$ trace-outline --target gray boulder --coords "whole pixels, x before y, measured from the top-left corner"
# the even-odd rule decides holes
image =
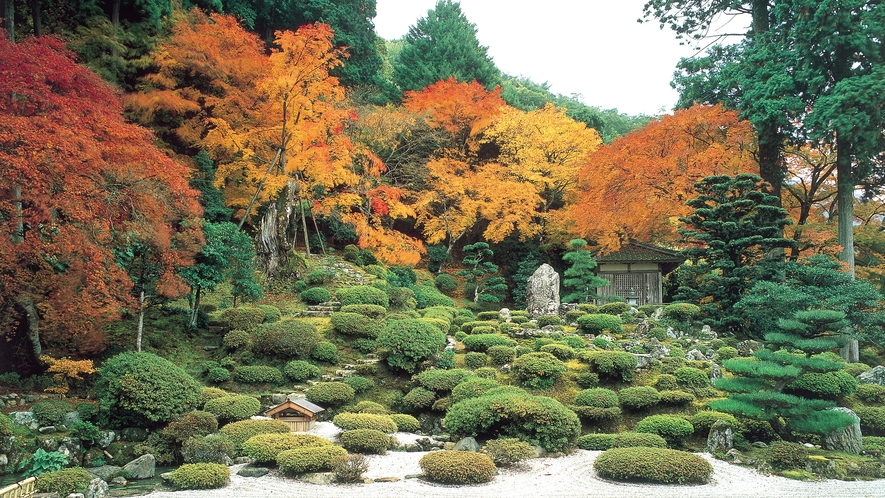
[[[885,386],[885,366],[880,365],[860,374],[856,377],[859,383],[876,384]]]
[[[126,464],[122,469],[129,474],[130,479],[146,479],[154,477],[155,473],[156,463],[155,457],[150,454],[145,454]]]
[[[68,457],[68,463],[75,462],[79,463],[81,461],[84,451],[81,441],[77,438],[65,437],[61,441],[56,451],[65,455]]]
[[[13,412],[8,415],[13,423],[27,427],[31,430],[36,430],[39,428],[39,424],[36,418],[32,412],[22,411],[24,412]]]
[[[633,353],[637,360],[637,369],[645,368],[651,366],[653,357],[651,354],[643,354]]]
[[[79,422],[77,421],[82,421],[81,417],[79,413],[75,411],[72,411],[65,414],[63,418],[62,424],[68,427],[72,427],[74,423]]]
[[[560,298],[559,294],[560,282],[559,274],[550,265],[545,263],[538,268],[528,280],[527,285],[526,294],[527,310],[532,318],[536,318],[543,315],[557,314],[560,306]]]
[[[85,498],[104,498],[108,497],[108,484],[104,480],[97,478],[91,480],[88,486],[85,494]]]
[[[723,451],[727,452],[733,448],[734,434],[734,430],[730,423],[723,420],[717,420],[713,425],[710,430],[707,441],[707,450],[710,454],[716,451]]]
[[[248,467],[248,466],[241,469],[236,474],[243,477],[263,477],[269,473],[269,469],[265,467]]]
[[[503,321],[510,321],[511,319],[511,310],[508,308],[501,308],[499,311],[499,315]]]
[[[87,472],[96,477],[106,481],[109,480],[119,472],[122,470],[122,467],[110,465],[104,465],[104,466],[88,468]]]
[[[641,338],[646,337],[651,327],[650,323],[648,319],[642,319],[637,325],[635,329],[635,335]]]
[[[456,443],[453,450],[462,451],[475,452],[479,451],[480,447],[477,441],[472,437],[465,437]]]
[[[117,436],[116,432],[112,431],[100,431],[100,436],[97,445],[102,449],[106,449],[109,445],[115,441]]]
[[[839,451],[852,454],[860,454],[863,448],[862,436],[859,423],[861,419],[851,409],[843,407],[837,407],[830,410],[838,411],[849,414],[853,418],[854,422],[843,429],[825,435],[822,440],[824,449]]]
[[[692,361],[708,361],[707,357],[698,349],[691,349],[685,356],[686,359]]]
[[[714,363],[712,365],[710,377],[711,382],[723,377],[724,375],[722,369],[718,364]]]

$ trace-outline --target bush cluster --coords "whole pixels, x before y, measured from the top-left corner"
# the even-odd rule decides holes
[[[350,386],[342,382],[322,382],[308,388],[305,393],[305,397],[310,401],[321,405],[342,405],[351,401],[355,395],[354,389]]]
[[[617,316],[606,314],[597,314],[585,314],[577,318],[576,322],[578,326],[584,333],[593,334],[599,334],[608,331],[612,333],[622,333],[622,320]]]
[[[853,376],[842,370],[833,372],[819,373],[813,372],[805,373],[794,381],[787,385],[785,392],[794,393],[808,397],[829,399],[833,399],[852,395],[858,388],[858,382]]]
[[[694,433],[694,427],[689,421],[681,417],[673,415],[653,415],[643,419],[636,424],[635,431],[641,433],[646,433],[657,434],[667,441],[668,445],[676,447],[681,446],[685,439]]]
[[[221,434],[211,434],[201,437],[193,437],[184,441],[181,451],[182,458],[185,463],[224,463],[228,458],[233,456],[236,450],[233,443],[228,437]]]
[[[361,337],[373,339],[377,337],[384,328],[384,320],[372,318],[356,312],[340,311],[332,314],[330,318],[331,323],[337,332],[341,334],[353,337]],[[349,308],[355,306],[375,306],[373,305],[350,305]],[[385,309],[383,307],[377,306],[377,308]]]
[[[497,469],[491,458],[487,455],[469,452],[444,450],[428,453],[419,460],[419,464],[427,479],[436,482],[452,484],[468,484],[488,482],[492,479]]]
[[[204,404],[211,399],[232,395],[222,389],[214,387],[203,387],[201,390],[201,399],[200,406],[206,405]]]
[[[715,411],[705,410],[697,413],[691,417],[690,421],[694,428],[695,433],[699,435],[707,435],[712,427],[718,420],[722,420],[735,428],[739,427],[737,420],[733,415],[727,413]]]
[[[342,433],[339,440],[341,445],[350,452],[368,454],[384,454],[391,444],[391,439],[386,433],[378,430],[370,429],[355,429],[353,430],[348,430]]]
[[[235,368],[232,377],[234,381],[245,384],[262,384],[264,383],[277,385],[282,384],[284,380],[282,372],[278,368],[262,365],[255,366],[239,366]]]
[[[293,475],[308,472],[318,472],[331,470],[336,460],[347,456],[347,452],[343,447],[332,445],[327,446],[307,447],[283,451],[277,455],[276,461],[280,471],[284,474]]]
[[[264,316],[263,323],[271,323],[279,321],[282,319],[282,314],[280,310],[276,306],[270,305],[257,305],[256,307],[264,311]]]
[[[613,448],[602,453],[594,462],[594,469],[603,477],[621,481],[639,480],[669,484],[704,483],[708,482],[713,469],[709,462],[697,455],[685,452],[661,448],[636,447],[632,448]]]
[[[83,467],[73,467],[54,471],[42,473],[36,483],[36,491],[39,493],[55,493],[61,496],[66,496],[78,491],[85,491],[92,477]]]
[[[266,433],[253,436],[243,443],[243,451],[246,455],[260,463],[274,462],[278,454],[283,451],[299,448],[323,446],[331,445],[332,443],[326,439],[310,434],[282,433]]]
[[[660,403],[667,405],[685,406],[696,400],[696,398],[694,394],[680,390],[666,390],[659,392],[661,398]]]
[[[331,297],[330,291],[322,287],[312,287],[300,292],[299,297],[302,301],[310,305],[316,305],[330,301]]]
[[[480,327],[487,327],[483,330],[485,330],[487,334],[489,330],[497,330],[498,326],[497,320],[478,320],[474,321],[469,321],[464,323],[460,326],[462,331],[468,334],[476,334],[481,332],[474,330]]]
[[[486,366],[488,359],[486,353],[472,351],[464,354],[464,366],[469,369],[474,370]]]
[[[350,409],[347,409],[346,412],[355,413],[374,414],[387,415],[388,411],[382,404],[369,400],[362,400]]]
[[[671,374],[662,374],[657,377],[653,386],[659,391],[672,390],[678,389],[679,387],[677,380],[675,376]]]
[[[496,346],[503,346],[512,347],[516,345],[516,341],[510,338],[497,334],[477,334],[464,337],[462,341],[465,347],[468,351],[485,352],[490,348]]]
[[[257,331],[253,333],[251,351],[256,355],[262,357],[293,358],[306,358],[321,340],[321,338],[314,325],[300,320],[287,320],[261,326]]]
[[[593,371],[612,380],[621,380],[624,382],[631,382],[635,372],[637,364],[637,358],[633,354],[621,351],[592,351],[582,350],[578,355],[579,359],[589,364]]]
[[[430,358],[444,348],[446,344],[446,335],[431,325],[416,319],[404,319],[389,322],[377,339],[377,345],[387,351],[386,361],[391,368],[408,372],[414,372],[419,362]]]
[[[250,331],[258,326],[264,321],[265,311],[259,308],[247,307],[240,307],[238,308],[231,308],[222,312],[221,319],[227,323],[230,330],[239,330]]]
[[[436,399],[436,395],[435,392],[422,387],[416,387],[409,391],[402,399],[403,408],[407,411],[412,412],[418,412],[430,407]]]
[[[494,364],[501,365],[512,363],[516,356],[516,352],[515,348],[508,346],[493,346],[487,349],[486,353]]]
[[[300,360],[294,360],[289,362],[284,366],[283,371],[286,377],[295,382],[299,382],[318,377],[320,373],[320,368],[306,361]]]
[[[438,290],[442,293],[450,297],[454,291],[458,288],[459,284],[457,280],[452,276],[445,273],[441,273],[434,279],[434,283]]]
[[[229,370],[225,368],[219,367],[212,367],[207,373],[207,379],[208,381],[216,384],[226,382],[231,379],[231,374]]]
[[[373,380],[357,375],[353,375],[344,379],[343,382],[349,386],[354,389],[355,393],[360,393],[368,391],[375,387],[375,384]]]
[[[407,414],[391,414],[390,417],[396,425],[396,432],[403,432],[416,433],[421,430],[421,423],[414,417]]]
[[[336,414],[332,421],[332,423],[346,431],[361,429],[371,429],[387,433],[393,433],[397,431],[397,425],[389,415],[366,413],[345,413]]]
[[[383,319],[387,313],[387,309],[382,306],[373,304],[352,304],[348,305],[341,306],[340,312],[347,313],[355,313],[374,319]]]
[[[574,349],[568,345],[556,343],[551,343],[538,348],[540,352],[550,353],[558,359],[563,361],[567,361],[573,358],[575,354]]]
[[[68,402],[61,400],[54,400],[51,399],[39,401],[31,406],[31,411],[41,426],[49,426],[61,424],[64,418],[67,413],[73,411],[72,407]]]
[[[342,305],[365,304],[371,304],[381,306],[386,309],[390,307],[388,295],[383,290],[369,286],[355,286],[347,288],[336,290],[336,296]]]
[[[769,445],[768,452],[768,462],[774,470],[804,469],[808,456],[808,449],[797,443],[782,441],[774,441]]]
[[[545,352],[536,352],[523,355],[514,360],[512,367],[517,379],[524,385],[530,388],[537,389],[549,389],[559,377],[567,371],[567,367],[563,363],[552,354]]]
[[[448,370],[435,369],[422,372],[413,376],[412,380],[424,387],[431,390],[441,392],[447,392],[451,390],[466,378],[470,376],[469,372],[463,369],[452,369]]]
[[[285,422],[278,420],[263,420],[245,420],[224,425],[219,432],[230,440],[234,444],[234,448],[239,451],[247,440],[256,435],[263,434],[281,434],[290,432],[289,426]]]
[[[865,403],[880,404],[885,403],[885,387],[877,384],[869,384],[865,383],[859,385],[855,394],[856,397]]]
[[[629,410],[641,410],[649,408],[658,404],[661,400],[660,393],[652,387],[648,386],[639,386],[620,389],[619,394],[621,405]]]
[[[490,457],[495,465],[507,466],[532,458],[536,455],[533,447],[527,443],[516,438],[501,438],[488,441],[482,451]]]
[[[691,388],[702,388],[710,385],[710,381],[709,378],[705,372],[699,369],[690,367],[682,367],[676,369],[673,374],[680,386]]]
[[[630,312],[631,306],[624,302],[615,301],[601,305],[598,309],[598,313],[602,314],[615,315],[619,315]]]
[[[330,364],[338,363],[339,359],[337,352],[337,348],[333,343],[326,341],[320,341],[310,353],[311,358],[317,361]]]
[[[214,433],[218,430],[218,422],[215,415],[207,411],[193,411],[184,415],[180,418],[168,424],[163,430],[163,435],[180,443],[197,436],[203,436]]]
[[[716,350],[717,357],[717,361],[722,362],[732,359],[737,357],[739,353],[737,349],[733,347],[729,346],[723,346]]]
[[[258,399],[250,396],[242,395],[235,395],[218,398],[208,401],[204,406],[204,410],[214,415],[220,420],[231,422],[245,420],[259,413],[261,409],[261,405]]]
[[[647,433],[625,432],[626,433],[606,434],[587,434],[578,438],[576,442],[577,447],[585,450],[604,451],[613,448],[642,447],[649,447],[666,448],[667,444],[665,440],[656,434]]]
[[[173,484],[181,489],[209,489],[220,488],[226,485],[230,478],[230,471],[228,467],[222,464],[208,463],[195,463],[193,464],[185,464],[171,472],[169,476],[170,480]]]

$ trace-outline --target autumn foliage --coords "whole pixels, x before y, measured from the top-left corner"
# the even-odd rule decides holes
[[[48,366],[46,374],[52,374],[53,378],[58,384],[54,386],[48,387],[44,391],[61,394],[65,394],[70,390],[69,382],[73,380],[82,380],[84,375],[95,373],[95,369],[92,360],[73,360],[67,357],[56,359],[46,355],[40,356],[40,360]]]

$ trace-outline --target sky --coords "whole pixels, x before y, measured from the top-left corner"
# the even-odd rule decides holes
[[[622,113],[656,115],[671,111],[678,98],[677,92],[669,85],[679,58],[695,55],[697,50],[681,44],[669,27],[661,30],[657,22],[638,23],[645,0],[460,0],[462,12],[478,29],[477,37],[499,68],[506,74],[527,77],[538,83],[548,82],[552,92],[569,96],[577,93],[585,104],[606,109],[615,108]],[[377,14],[374,21],[378,35],[389,40],[400,38],[435,5],[436,0],[377,0]],[[744,31],[733,22],[730,31]]]

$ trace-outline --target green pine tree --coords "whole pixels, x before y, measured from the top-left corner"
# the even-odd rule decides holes
[[[468,283],[474,287],[473,303],[496,303],[501,302],[507,289],[504,277],[496,275],[499,269],[497,265],[489,261],[495,254],[484,241],[477,243],[465,246],[462,251],[466,254],[461,263],[467,268],[459,271],[457,275],[465,277]]]
[[[570,250],[563,255],[563,260],[572,265],[564,273],[563,286],[573,290],[562,297],[562,302],[569,302],[586,303],[598,297],[596,288],[608,285],[608,281],[596,276],[594,270],[597,264],[590,251],[586,249],[587,243],[584,239],[574,239],[569,242]]]

